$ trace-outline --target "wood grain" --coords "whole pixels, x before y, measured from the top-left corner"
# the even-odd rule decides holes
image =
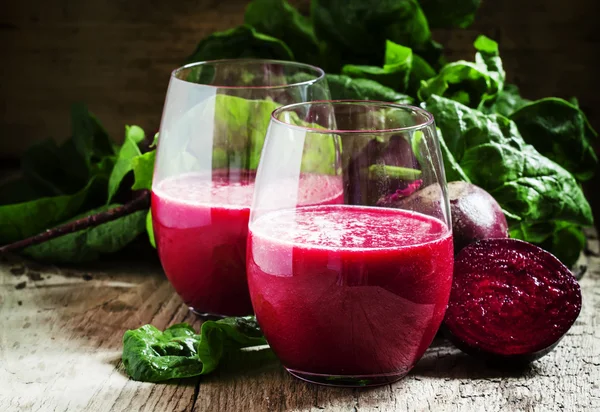
[[[175,2],[156,0],[90,0],[78,2],[67,0],[9,1],[0,2],[0,139],[0,157],[17,156],[33,141],[51,136],[60,140],[69,134],[69,105],[76,101],[86,102],[118,140],[122,138],[125,124],[139,124],[152,134],[158,127],[170,71],[179,66],[193,50],[199,39],[214,31],[229,28],[241,23],[247,0],[182,0]],[[589,0],[515,0],[493,1],[484,1],[474,25],[467,30],[438,30],[434,37],[446,46],[449,58],[473,58],[472,42],[478,33],[485,33],[500,41],[509,81],[518,83],[526,97],[535,98],[551,95],[567,97],[577,96],[596,126],[600,126],[600,99],[597,68],[600,64],[600,32],[596,27],[596,2]],[[298,0],[293,3],[306,4],[308,0]]]
[[[156,263],[122,262],[99,263],[85,268],[68,268],[42,265],[17,259],[0,264],[0,411],[7,411],[271,411],[466,411],[595,411],[600,409],[600,263],[598,241],[595,234],[589,243],[589,271],[582,280],[583,308],[578,320],[555,351],[519,372],[493,369],[462,353],[442,339],[436,341],[411,373],[402,381],[378,388],[359,390],[328,388],[308,384],[292,378],[286,373],[270,351],[251,351],[232,355],[213,375],[163,384],[140,383],[128,379],[120,362],[121,339],[125,330],[150,323],[160,328],[182,321],[190,322],[198,329],[199,324],[176,295]]]

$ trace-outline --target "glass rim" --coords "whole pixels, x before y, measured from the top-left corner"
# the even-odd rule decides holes
[[[319,100],[295,103],[279,107],[271,113],[271,121],[287,127],[299,130],[324,134],[361,134],[390,133],[403,132],[422,129],[431,126],[434,122],[434,116],[429,112],[421,107],[405,104],[373,100],[339,99],[335,100]],[[297,107],[316,104],[349,105],[366,106],[388,108],[393,108],[413,111],[425,116],[426,120],[415,125],[384,129],[350,129],[346,130],[340,129],[329,129],[295,125],[282,120],[277,117],[279,114]]]
[[[171,71],[171,78],[189,84],[201,86],[210,87],[217,89],[245,89],[268,90],[311,85],[316,83],[321,80],[325,79],[325,71],[319,67],[304,63],[292,61],[269,59],[247,58],[233,58],[229,59],[221,59],[211,60],[189,63]],[[183,71],[198,66],[208,66],[222,63],[231,64],[264,63],[277,64],[283,66],[296,66],[294,67],[309,69],[319,75],[313,79],[287,84],[264,86],[230,86],[214,84],[209,84],[192,82],[178,77],[177,75]]]

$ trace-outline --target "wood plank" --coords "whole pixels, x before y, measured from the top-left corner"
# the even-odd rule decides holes
[[[96,268],[91,271],[74,270],[50,266],[40,266],[33,263],[3,264],[0,270],[2,298],[0,305],[1,354],[0,379],[2,390],[0,397],[0,411],[21,410],[41,411],[52,410],[150,410],[167,402],[175,410],[191,410],[197,378],[159,386],[130,381],[120,366],[121,341],[124,331],[150,322],[162,328],[174,322],[186,319],[187,311],[162,274],[159,267],[137,263],[136,270],[126,273],[112,266]],[[197,322],[193,317],[187,321]]]
[[[156,262],[111,262],[71,268],[42,265],[18,259],[0,263],[0,410],[5,411],[192,411],[396,411],[454,411],[475,410],[498,411],[591,411],[600,409],[600,256],[597,236],[589,241],[589,269],[582,281],[583,307],[580,317],[555,351],[520,372],[511,372],[491,368],[460,352],[443,339],[437,339],[412,372],[402,381],[379,388],[354,390],[321,387],[304,383],[289,376],[270,351],[250,351],[232,355],[213,375],[163,384],[140,383],[128,379],[120,362],[122,336],[125,330],[151,323],[160,328],[182,321],[190,322],[198,329],[199,323],[187,310],[166,280]]]

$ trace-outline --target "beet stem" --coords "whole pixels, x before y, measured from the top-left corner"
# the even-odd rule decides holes
[[[149,208],[150,204],[150,191],[144,190],[133,199],[124,205],[116,207],[106,211],[90,215],[74,221],[52,228],[28,238],[23,239],[0,247],[0,255],[10,252],[14,252],[30,246],[36,245],[67,234],[76,232],[85,229],[95,227],[114,220],[143,209]]]

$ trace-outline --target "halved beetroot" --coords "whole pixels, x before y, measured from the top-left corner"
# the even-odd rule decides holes
[[[453,283],[450,300],[444,323],[450,339],[463,351],[493,360],[528,362],[539,358],[552,350],[574,323],[581,310],[581,294],[579,285],[569,269],[551,254],[536,246],[516,239],[487,239],[472,244],[463,249],[455,259]]]

